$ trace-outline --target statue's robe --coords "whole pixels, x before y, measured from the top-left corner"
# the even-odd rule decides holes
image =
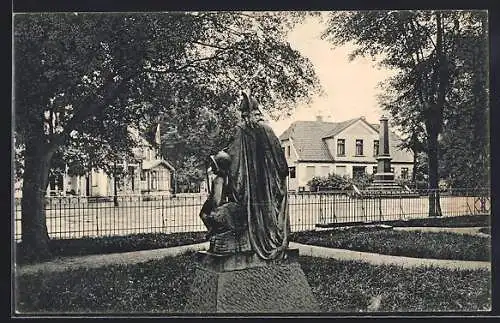
[[[242,215],[247,217],[249,238],[253,250],[263,259],[273,259],[281,257],[288,246],[290,227],[288,212],[287,189],[288,166],[279,140],[269,126],[262,122],[252,122],[238,126],[233,142],[229,148],[228,152],[231,157],[231,168],[229,178],[229,185],[234,198],[241,206],[244,211]]]

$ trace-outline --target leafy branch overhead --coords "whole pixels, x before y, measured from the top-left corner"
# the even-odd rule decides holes
[[[71,14],[19,14],[14,17],[16,116],[16,131],[23,142],[36,126],[40,142],[48,150],[76,143],[88,147],[99,145],[103,147],[101,157],[87,161],[90,165],[108,162],[107,154],[112,151],[125,151],[134,144],[124,130],[130,124],[144,131],[160,115],[166,120],[186,129],[195,124],[195,120],[207,121],[205,127],[214,128],[214,122],[221,128],[226,128],[235,117],[235,102],[241,90],[249,88],[271,115],[275,116],[283,111],[290,111],[294,104],[307,100],[319,87],[312,65],[285,41],[286,31],[302,18],[302,14],[223,12],[104,14],[85,13]]]
[[[397,126],[405,138],[405,147],[416,152],[426,152],[429,156],[429,177],[431,188],[436,188],[439,175],[438,161],[451,166],[453,171],[443,175],[458,179],[464,171],[471,174],[478,170],[482,173],[487,172],[489,156],[487,134],[488,87],[487,74],[488,23],[486,11],[455,11],[409,10],[407,11],[345,11],[331,13],[323,37],[336,46],[350,44],[354,49],[351,54],[351,59],[360,56],[372,56],[381,66],[393,70],[393,74],[382,86],[384,91],[380,98],[381,106],[391,114],[393,124]],[[473,161],[458,164],[454,162],[464,155],[471,157],[470,152],[480,157],[481,162],[473,168],[465,166]],[[448,142],[445,146],[443,139],[453,137],[462,141],[460,153],[450,148],[455,144]],[[485,185],[487,179],[481,174],[481,180],[474,185]],[[473,124],[473,127],[463,127],[467,124]],[[457,183],[466,184],[466,180]]]
[[[179,12],[175,13],[119,13],[111,14],[89,13],[62,13],[15,14],[13,21],[14,43],[15,129],[16,147],[23,160],[16,166],[24,168],[17,173],[23,178],[22,219],[22,239],[34,257],[47,258],[50,254],[43,199],[53,167],[72,166],[72,173],[83,173],[93,167],[108,169],[112,163],[131,155],[135,140],[132,132],[143,134],[161,120],[165,125],[163,136],[177,133],[170,145],[180,143],[188,149],[174,149],[183,158],[189,161],[206,153],[205,147],[198,151],[188,151],[194,145],[212,147],[227,139],[236,118],[236,101],[242,89],[250,89],[270,115],[291,111],[294,105],[308,99],[319,87],[312,64],[284,41],[287,30],[304,16],[300,13],[286,14],[277,12],[261,13],[225,12]]]

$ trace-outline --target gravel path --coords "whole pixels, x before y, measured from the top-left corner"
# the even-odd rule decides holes
[[[362,252],[349,250],[307,245],[290,242],[290,248],[298,248],[300,255],[303,255],[324,258],[332,258],[347,261],[355,261],[357,260],[376,265],[392,265],[401,266],[407,268],[423,266],[444,268],[449,269],[469,270],[478,269],[486,269],[491,270],[491,262],[485,261],[473,261],[453,260],[435,259],[417,258],[397,256],[385,255],[374,253]]]
[[[208,242],[203,243],[159,249],[120,253],[81,256],[60,258],[55,260],[42,263],[18,266],[14,268],[19,275],[30,274],[40,271],[45,272],[58,272],[81,267],[94,268],[114,264],[134,264],[156,259],[160,259],[167,256],[175,256],[190,251],[198,251],[208,249]]]

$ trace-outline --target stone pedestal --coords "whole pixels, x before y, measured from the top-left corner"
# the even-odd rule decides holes
[[[310,313],[319,311],[319,307],[313,296],[305,276],[297,260],[298,256],[298,249],[287,250],[284,260],[267,261],[260,259],[254,252],[246,252],[231,254],[216,254],[204,251],[196,253],[197,266],[194,279],[185,312],[190,313]]]

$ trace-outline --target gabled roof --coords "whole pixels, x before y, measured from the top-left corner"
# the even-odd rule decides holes
[[[292,142],[299,156],[299,159],[306,160],[331,161],[332,157],[329,152],[325,142],[321,138],[334,127],[335,127],[336,123],[319,121],[296,121],[279,137],[281,141],[290,139]]]
[[[317,161],[332,161],[334,160],[329,151],[325,139],[333,137],[356,122],[360,120],[377,132],[379,128],[379,124],[370,124],[364,118],[360,117],[340,122],[308,121],[297,121],[291,124],[292,125],[279,136],[280,141],[290,140],[293,144],[298,155],[298,160]],[[391,157],[395,160],[402,161],[409,160],[408,152],[396,148],[402,140],[394,133],[389,130],[390,151]]]
[[[335,126],[329,131],[322,136],[322,138],[327,138],[332,137],[339,133],[348,127],[353,124],[357,121],[361,119],[362,118],[356,118],[334,124]]]
[[[166,161],[162,159],[158,159],[154,160],[147,160],[143,161],[142,168],[142,169],[147,170],[152,169],[160,165],[164,165],[165,166],[171,170],[175,170],[175,169],[171,164]]]
[[[131,126],[128,126],[127,129],[130,136],[138,146],[151,146],[151,145],[144,137],[139,134],[139,130],[135,127]]]

